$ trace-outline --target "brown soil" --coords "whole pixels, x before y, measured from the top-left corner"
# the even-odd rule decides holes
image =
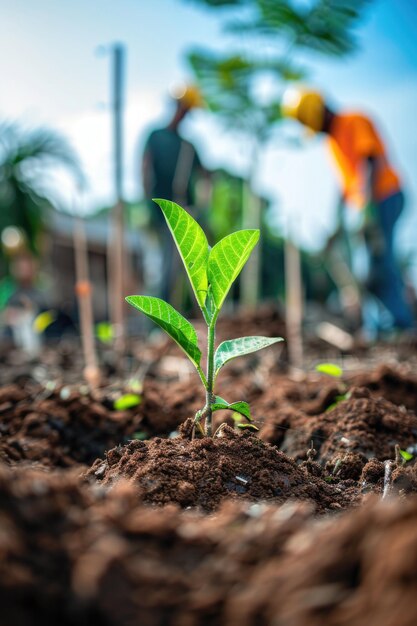
[[[398,367],[394,368],[387,365],[381,365],[374,370],[365,374],[360,374],[352,377],[351,381],[354,385],[366,387],[376,396],[382,396],[387,400],[399,406],[403,405],[417,414],[417,377],[407,369]]]
[[[141,418],[135,411],[114,411],[87,393],[82,395],[79,390],[66,387],[49,392],[40,386],[23,388],[13,384],[0,389],[0,459],[8,464],[35,463],[50,467],[69,467],[79,464],[90,465],[98,456],[102,457],[105,451],[128,440],[128,433],[134,433],[138,428]]]
[[[417,620],[415,597],[417,590],[417,500],[380,503],[372,499],[359,509],[320,520],[314,519],[312,506],[307,502],[289,503],[283,506],[237,503],[225,503],[214,517],[174,507],[148,507],[139,502],[135,485],[121,481],[109,492],[81,485],[75,476],[64,472],[45,474],[0,468],[0,593],[2,626],[137,626],[364,626],[414,626]]]
[[[185,424],[184,435],[173,439],[156,438],[147,442],[133,441],[123,447],[116,448],[107,453],[105,462],[98,459],[86,475],[106,485],[113,484],[121,479],[128,479],[134,484],[141,501],[157,504],[175,503],[183,507],[197,507],[205,511],[214,511],[224,499],[242,498],[253,501],[271,500],[281,502],[294,498],[313,501],[319,511],[340,509],[351,505],[360,496],[329,484],[306,469],[297,467],[294,461],[273,447],[250,435],[241,435],[226,425],[218,437],[189,440],[187,430],[190,424]]]
[[[395,447],[396,443],[402,448],[415,445],[417,438],[417,417],[414,413],[391,403],[380,396],[373,396],[367,388],[352,388],[350,397],[339,403],[332,409],[316,416],[309,415],[288,405],[276,412],[273,419],[266,422],[260,433],[261,439],[276,444],[289,455],[299,459],[305,458],[307,448],[310,441],[314,441],[314,447],[320,452],[318,457],[322,462],[328,461],[340,453],[355,452],[364,454],[368,459],[375,457],[381,460],[394,458]]]

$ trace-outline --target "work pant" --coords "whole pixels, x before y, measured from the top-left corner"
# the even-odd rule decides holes
[[[396,223],[404,208],[404,194],[399,191],[378,203],[375,218],[377,222],[368,233],[367,244],[369,255],[369,290],[379,299],[392,315],[393,319],[393,325],[398,328],[410,328],[414,326],[414,320],[410,304],[406,301],[405,289],[400,269],[394,254],[394,230]]]

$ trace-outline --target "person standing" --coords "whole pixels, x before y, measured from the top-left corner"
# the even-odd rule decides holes
[[[404,207],[404,195],[400,177],[390,162],[385,146],[372,120],[364,114],[355,112],[336,112],[329,107],[320,93],[311,90],[297,89],[290,89],[283,95],[282,112],[284,116],[294,118],[316,133],[325,133],[328,138],[328,145],[340,176],[342,189],[341,206],[353,206],[364,211],[364,237],[369,259],[368,289],[379,299],[392,316],[392,325],[400,330],[414,328],[415,322],[411,308],[406,297],[404,284],[394,251],[394,235],[395,227]]]
[[[170,301],[171,292],[175,277],[176,265],[174,259],[174,243],[161,211],[151,198],[159,198],[173,201],[192,212],[196,202],[196,184],[199,177],[206,174],[194,145],[182,137],[179,131],[180,125],[193,109],[203,107],[203,100],[198,89],[192,86],[188,86],[174,98],[175,104],[175,110],[172,118],[167,126],[152,131],[146,141],[142,161],[142,178],[145,198],[148,205],[151,217],[151,224],[157,232],[162,256],[162,268],[159,292],[161,298]]]

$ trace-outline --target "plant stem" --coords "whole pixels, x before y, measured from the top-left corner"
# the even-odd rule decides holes
[[[214,386],[214,355],[215,333],[215,324],[216,320],[214,319],[208,327],[208,341],[207,364],[207,376],[206,399],[206,414],[205,427],[207,436],[212,436],[212,405],[214,402],[213,384]]]

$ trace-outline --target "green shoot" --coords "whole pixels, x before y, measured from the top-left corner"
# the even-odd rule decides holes
[[[248,403],[241,401],[231,403],[215,395],[214,390],[216,379],[222,367],[234,358],[251,353],[283,340],[280,336],[274,338],[254,336],[246,337],[224,341],[215,349],[215,333],[217,319],[225,299],[233,283],[237,278],[259,239],[259,230],[241,230],[226,236],[210,249],[205,233],[198,224],[183,208],[171,201],[157,199],[155,201],[161,208],[186,270],[194,294],[207,326],[207,364],[204,372],[201,363],[202,353],[198,344],[197,334],[191,323],[187,320],[167,302],[155,297],[137,295],[126,297],[127,302],[143,313],[163,329],[182,349],[195,367],[205,388],[206,394],[205,406],[197,412],[194,419],[195,426],[203,435],[212,436],[212,414],[220,410],[231,410],[240,415],[250,423],[237,425],[255,430]]]
[[[412,454],[405,450],[401,450],[401,448],[399,452],[404,462],[407,462],[413,459],[413,454]]]
[[[327,407],[326,412],[330,411],[334,408],[341,402],[349,398],[350,396],[350,392],[346,391],[346,387],[342,381],[340,380],[343,374],[343,369],[339,366],[335,364],[331,363],[321,363],[315,366],[317,372],[325,374],[334,378],[339,379],[341,390],[344,392],[335,396],[334,402]]]
[[[402,450],[398,444],[396,444],[395,447],[395,464],[399,467],[404,466],[407,462],[412,460],[414,458],[412,454],[405,450]]]
[[[97,338],[104,344],[110,344],[114,339],[114,332],[113,325],[109,322],[100,322],[96,324],[95,329]]]
[[[316,365],[315,369],[319,372],[337,378],[341,378],[343,374],[343,372],[342,368],[335,364],[331,363],[321,363],[317,365]]]
[[[142,399],[140,395],[134,394],[125,394],[114,401],[114,410],[121,411],[136,407],[141,403]]]

